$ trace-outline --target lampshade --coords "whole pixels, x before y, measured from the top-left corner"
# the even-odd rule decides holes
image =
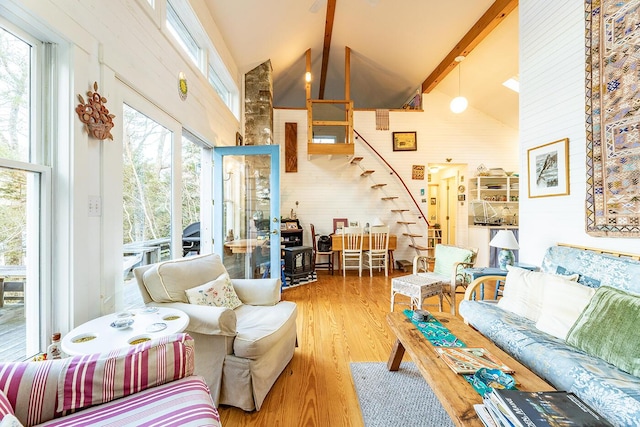
[[[383,226],[385,225],[382,220],[378,217],[376,217],[371,224],[371,226]]]
[[[450,108],[452,112],[457,114],[461,113],[465,111],[468,105],[468,102],[466,98],[462,96],[458,96],[452,100],[450,104]]]
[[[450,104],[450,108],[452,112],[457,114],[461,113],[467,109],[468,103],[467,99],[461,95],[461,62],[466,58],[463,56],[458,56],[454,59],[458,64],[458,76],[459,80],[458,89],[458,96],[453,99]]]
[[[517,250],[519,247],[518,243],[512,231],[510,230],[499,230],[498,232],[489,243],[490,246],[503,249]]]

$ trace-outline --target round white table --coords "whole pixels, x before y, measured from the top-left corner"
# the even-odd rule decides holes
[[[123,316],[122,312],[106,315],[92,320],[76,327],[63,337],[61,345],[63,352],[69,355],[80,355],[110,351],[114,349],[136,344],[148,340],[181,332],[185,330],[189,322],[189,316],[181,310],[170,308],[146,307],[140,309],[128,310],[130,317]],[[128,328],[120,329],[111,326],[114,321],[130,318],[134,321]]]

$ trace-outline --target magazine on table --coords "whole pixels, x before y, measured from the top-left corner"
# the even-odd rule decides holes
[[[435,350],[443,361],[455,372],[459,374],[473,374],[478,370],[482,368],[493,369],[497,369],[505,373],[513,373],[514,370],[505,365],[501,360],[484,348],[478,347],[436,347]]]
[[[515,390],[506,390],[496,389],[490,393],[489,401],[496,403],[498,407],[504,406],[507,412],[506,417],[511,424],[516,427],[544,427],[567,426],[594,427],[604,427],[612,425],[572,393],[563,391],[530,392]]]
[[[484,404],[474,404],[473,406],[479,418],[485,427],[500,427],[493,418],[489,411]]]

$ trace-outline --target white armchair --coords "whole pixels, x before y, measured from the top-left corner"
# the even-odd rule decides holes
[[[221,307],[189,304],[185,290],[213,281],[226,271],[217,253],[178,259],[136,268],[134,271],[145,305],[177,308],[187,313],[191,317],[187,330],[195,341],[195,372],[206,379],[216,406],[220,404],[235,406],[247,411],[258,410],[270,389],[293,356],[296,343],[296,324],[297,308],[295,303],[280,300],[280,279],[232,279],[233,288],[243,304],[235,309]]]

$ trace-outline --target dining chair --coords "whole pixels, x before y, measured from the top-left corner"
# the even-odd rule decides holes
[[[310,224],[311,235],[313,244],[312,245],[313,251],[312,258],[314,265],[314,270],[323,269],[328,270],[333,276],[334,265],[333,261],[334,255],[334,250],[324,251],[319,251],[317,244],[317,235],[315,232],[315,228],[313,224]],[[326,257],[326,261],[322,261],[324,256]]]
[[[379,272],[384,265],[385,276],[388,276],[388,264],[389,228],[388,226],[371,226],[369,230],[369,243],[368,247],[363,254],[363,259],[364,267],[368,267],[370,272],[371,277],[373,274],[373,268],[377,267]]]
[[[362,274],[363,244],[363,227],[345,227],[342,231],[342,264],[343,276],[346,276],[346,269],[358,269],[360,277]]]

